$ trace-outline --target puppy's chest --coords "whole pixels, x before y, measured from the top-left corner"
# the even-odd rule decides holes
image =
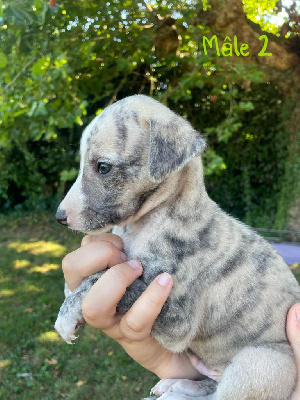
[[[163,272],[167,272],[172,274],[173,266],[173,259],[171,251],[161,238],[160,232],[154,232],[150,229],[142,229],[136,230],[129,226],[125,227],[114,227],[113,232],[122,238],[124,245],[124,249],[128,259],[137,259],[143,264],[143,280],[148,284],[158,275]]]

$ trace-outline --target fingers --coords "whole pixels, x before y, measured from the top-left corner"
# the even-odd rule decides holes
[[[116,319],[116,307],[129,285],[142,274],[142,267],[140,262],[136,260],[131,260],[122,264],[116,265],[108,270],[93,286],[82,302],[82,309],[83,315],[87,323],[92,326],[104,330],[109,329],[115,325]]]
[[[110,237],[106,238],[115,241],[104,241],[104,240],[93,242],[93,241],[86,244],[82,247],[68,254],[62,261],[62,267],[67,285],[72,292],[83,280],[83,279],[95,273],[126,261],[126,255],[120,251],[120,242],[115,238]]]
[[[293,305],[290,309],[288,313],[287,319],[286,328],[288,339],[292,347],[294,353],[297,371],[297,380],[293,395],[291,400],[295,400],[299,398],[300,390],[300,303],[298,303]]]
[[[112,243],[121,251],[123,250],[123,243],[122,239],[118,236],[114,234],[108,233],[101,233],[103,234],[95,235],[87,235],[82,239],[81,246],[84,246],[90,243],[95,242],[104,241],[108,241]]]
[[[298,370],[300,370],[300,303],[298,303],[293,305],[290,309],[288,313],[287,320],[286,328],[287,330],[287,335],[294,352],[296,360],[296,362]]]
[[[154,279],[154,280],[120,321],[120,329],[123,336],[132,340],[138,340],[143,338],[150,334],[154,322],[161,310],[170,293],[173,283],[172,278],[168,273],[163,273]]]

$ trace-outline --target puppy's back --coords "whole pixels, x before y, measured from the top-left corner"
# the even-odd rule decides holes
[[[218,245],[210,252],[212,259],[203,269],[203,261],[208,259],[206,254],[199,258],[201,272],[198,276],[199,296],[197,303],[200,307],[199,329],[191,347],[200,357],[209,358],[210,363],[222,364],[228,362],[239,350],[248,345],[253,345],[286,342],[285,323],[287,312],[291,305],[300,300],[300,291],[298,283],[289,268],[273,247],[250,228],[219,210],[214,215],[214,222],[210,235],[219,237]],[[210,271],[209,274],[205,274],[204,268]]]

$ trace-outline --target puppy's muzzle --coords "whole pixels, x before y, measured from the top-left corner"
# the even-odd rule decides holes
[[[67,215],[66,211],[59,208],[58,209],[55,216],[58,222],[63,225],[68,225],[67,216]]]

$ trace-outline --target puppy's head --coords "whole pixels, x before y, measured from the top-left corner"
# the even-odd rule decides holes
[[[56,216],[59,222],[67,225],[72,229],[84,232],[94,233],[109,229],[114,225],[122,224],[135,215],[142,206],[151,196],[161,183],[182,167],[193,157],[202,152],[205,146],[205,141],[192,127],[185,119],[179,116],[160,103],[149,97],[141,95],[134,95],[126,98],[115,103],[107,108],[89,124],[82,135],[80,148],[81,158],[79,174],[76,181],[59,206]]]

